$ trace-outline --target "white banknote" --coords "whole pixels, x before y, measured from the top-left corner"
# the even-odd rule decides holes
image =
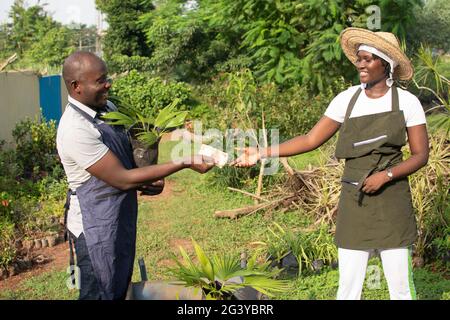
[[[202,144],[199,153],[201,155],[207,156],[213,158],[216,163],[217,166],[221,168],[227,163],[228,159],[228,154],[220,150],[215,148],[208,145]]]

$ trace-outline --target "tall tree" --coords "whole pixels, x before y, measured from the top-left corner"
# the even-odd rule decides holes
[[[65,57],[75,49],[74,44],[75,36],[77,32],[64,26],[60,23],[53,20],[51,16],[45,11],[44,6],[38,5],[27,7],[23,0],[16,0],[12,6],[9,13],[10,22],[1,26],[0,31],[0,44],[2,52],[0,57],[4,58],[9,56],[14,53],[18,54],[19,58],[16,63],[23,67],[40,66],[44,65],[49,66],[57,66],[61,65]]]
[[[180,80],[189,81],[195,81],[207,79],[214,75],[217,71],[218,64],[225,61],[233,56],[232,48],[237,46],[237,41],[232,45],[225,39],[220,37],[220,32],[209,26],[205,16],[209,11],[205,10],[207,2],[200,1],[164,0],[158,2],[156,9],[141,16],[140,21],[146,33],[148,43],[152,50],[151,61],[156,72],[168,74]]]
[[[105,37],[103,41],[103,49],[106,60],[116,54],[131,56],[149,56],[151,52],[150,48],[146,41],[146,37],[141,25],[139,24],[138,20],[141,15],[154,9],[155,7],[150,0],[95,0],[96,5],[99,10],[106,14],[106,20],[109,26]]]
[[[20,55],[30,48],[33,42],[35,42],[42,38],[48,31],[60,25],[50,17],[46,11],[45,11],[43,6],[37,5],[26,8],[23,0],[16,0],[12,6],[9,15],[12,22],[7,25],[9,30],[8,33],[8,43],[11,50],[13,50]]]
[[[212,7],[210,22],[226,31],[226,26],[239,25],[243,33],[240,45],[251,58],[252,62],[252,69],[260,81],[267,82],[275,82],[283,86],[298,83],[310,86],[314,90],[321,90],[335,80],[337,76],[342,75],[349,80],[355,74],[351,65],[343,55],[338,41],[340,32],[345,28],[351,26],[367,28],[366,21],[371,14],[365,11],[371,5],[377,5],[381,12],[381,30],[394,32],[401,38],[405,38],[406,30],[413,22],[412,13],[415,7],[421,4],[421,0],[330,0],[326,1],[306,0],[253,0],[211,1]]]

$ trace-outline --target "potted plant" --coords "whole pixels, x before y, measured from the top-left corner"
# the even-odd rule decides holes
[[[110,98],[118,107],[117,111],[109,112],[102,117],[108,124],[124,126],[130,133],[134,159],[137,166],[140,167],[156,164],[158,160],[158,148],[160,140],[163,134],[183,124],[189,111],[180,111],[176,108],[181,100],[175,99],[168,105],[162,109],[155,116],[152,110],[141,110],[133,106],[125,100],[121,100],[116,97]],[[153,195],[161,192],[164,185],[163,180],[155,182],[151,185],[140,188],[143,193]]]
[[[289,229],[285,230],[278,223],[272,222],[277,229],[273,230],[268,226],[267,242],[255,242],[253,243],[262,245],[266,248],[269,259],[274,266],[280,266],[289,271],[298,270],[299,276],[306,269],[315,272],[320,272],[324,265],[328,265],[333,266],[337,260],[337,250],[333,242],[333,238],[329,232],[329,228],[324,224],[319,225],[317,229],[309,232],[295,232]]]
[[[289,282],[286,280],[279,280],[274,278],[282,271],[278,269],[270,269],[269,264],[267,260],[259,264],[257,263],[258,251],[243,265],[238,257],[227,255],[215,255],[209,258],[200,246],[192,239],[198,263],[194,263],[182,247],[180,247],[180,251],[183,258],[181,262],[175,258],[174,259],[178,267],[170,269],[172,273],[178,280],[178,282],[174,282],[188,287],[201,288],[204,296],[207,299],[229,300],[233,299],[248,300],[262,299],[264,296],[271,297],[278,292],[286,292],[289,288]]]

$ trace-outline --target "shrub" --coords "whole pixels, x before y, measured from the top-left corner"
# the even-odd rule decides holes
[[[11,263],[19,253],[15,247],[15,240],[26,238],[40,237],[51,231],[60,231],[57,217],[62,215],[67,185],[62,167],[58,160],[56,149],[56,125],[54,121],[44,122],[32,121],[28,119],[18,123],[12,132],[15,140],[16,148],[7,149],[4,142],[0,144],[0,267],[4,267]]]
[[[330,228],[325,224],[320,225],[318,229],[308,232],[304,231],[296,232],[290,229],[284,229],[278,224],[274,222],[275,230],[269,227],[267,237],[267,243],[262,242],[266,247],[268,255],[277,262],[281,262],[281,259],[291,253],[297,259],[300,275],[304,270],[319,271],[318,262],[329,265],[337,261],[337,249],[334,243],[333,237],[329,230]]]
[[[158,77],[151,77],[146,74],[140,73],[136,70],[132,70],[127,74],[119,77],[114,83],[111,90],[112,95],[132,105],[147,116],[154,115],[158,111],[171,103],[176,99],[180,100],[179,109],[188,109],[188,105],[190,96],[190,88],[185,84],[164,80]]]
[[[195,251],[198,264],[193,261],[182,247],[179,248],[183,259],[180,261],[174,256],[173,258],[178,267],[170,269],[171,273],[181,282],[185,285],[194,287],[201,288],[207,300],[231,300],[238,290],[247,287],[251,287],[265,295],[273,297],[276,293],[286,292],[290,288],[288,280],[279,280],[275,278],[281,270],[275,269],[270,270],[269,262],[257,263],[258,257],[258,251],[250,258],[245,267],[241,266],[241,262],[239,258],[228,254],[207,256],[203,249],[193,240],[193,244]]]
[[[131,70],[135,70],[139,72],[151,72],[154,67],[151,62],[150,58],[142,56],[129,56],[125,55],[115,54],[111,58],[107,60],[108,69],[110,73],[117,73],[119,74],[127,72]]]
[[[13,130],[12,134],[16,145],[15,156],[17,163],[22,173],[24,178],[30,178],[34,179],[54,172],[55,167],[61,167],[57,153],[56,146],[56,134],[57,130],[55,121],[53,120],[46,122],[45,118],[41,123],[37,118],[33,121],[29,119],[20,121]],[[63,173],[59,169],[58,174]]]

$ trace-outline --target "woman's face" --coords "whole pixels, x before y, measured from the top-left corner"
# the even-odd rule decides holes
[[[359,73],[360,81],[363,83],[369,83],[381,79],[385,76],[385,68],[382,63],[382,59],[375,59],[372,54],[366,51],[360,50],[357,54],[357,59],[356,63],[357,69]]]

